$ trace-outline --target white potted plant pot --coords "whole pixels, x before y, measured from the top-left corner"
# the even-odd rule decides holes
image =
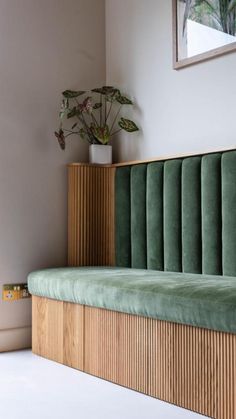
[[[112,146],[110,145],[105,145],[93,144],[89,146],[89,160],[90,164],[112,164]]]

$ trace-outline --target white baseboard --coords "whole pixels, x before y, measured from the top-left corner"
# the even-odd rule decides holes
[[[27,327],[16,328],[12,329],[0,330],[0,352],[3,352],[17,350],[23,349],[32,347],[31,346],[31,326],[25,326]]]

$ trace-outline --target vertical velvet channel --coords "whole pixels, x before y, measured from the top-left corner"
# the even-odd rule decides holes
[[[221,154],[210,154],[212,155],[207,155],[202,158],[202,172],[201,176],[202,186],[202,270],[204,274],[215,275],[222,275],[222,222],[221,199]]]
[[[202,256],[201,233],[201,157],[191,157],[183,160],[182,169],[182,262],[183,272],[196,273],[202,273]]]
[[[153,269],[162,271],[164,268],[163,229],[163,170],[164,164],[161,162],[156,162],[154,163],[150,163],[147,168],[147,269]]]
[[[165,162],[164,167],[164,271],[182,272],[182,251],[181,228],[181,171],[182,161],[178,159]]]
[[[147,268],[147,249],[146,216],[146,188],[147,164],[141,164],[132,167],[131,172],[131,266],[134,268]]]
[[[223,275],[236,276],[236,152],[232,151],[223,154],[222,159],[222,227],[223,249]]]
[[[115,184],[115,240],[116,262],[117,267],[131,267],[131,204],[130,199],[131,195],[130,186],[130,177],[131,167],[124,167],[116,169]]]

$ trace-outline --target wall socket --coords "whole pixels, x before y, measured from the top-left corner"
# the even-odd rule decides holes
[[[14,301],[21,299],[30,298],[31,296],[28,290],[28,286],[27,283],[21,283],[17,284],[7,284],[3,285],[2,293],[2,297],[3,301],[9,301],[7,302]]]

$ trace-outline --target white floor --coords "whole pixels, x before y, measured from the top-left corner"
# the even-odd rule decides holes
[[[29,351],[18,351],[20,352],[4,353],[0,354],[0,419],[7,419],[165,419],[195,419],[204,417],[173,406],[124,388],[112,384],[36,356]]]

